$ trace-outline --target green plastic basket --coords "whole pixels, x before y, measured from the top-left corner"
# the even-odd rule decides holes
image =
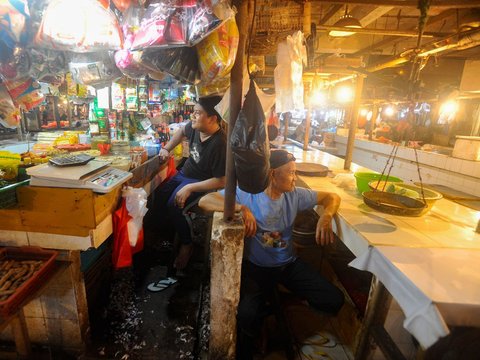
[[[16,205],[17,204],[17,200],[16,191],[17,187],[26,185],[28,184],[30,180],[29,179],[8,185],[4,187],[0,188],[0,209],[3,209],[11,207]]]
[[[378,173],[364,172],[355,172],[354,175],[356,182],[357,188],[359,193],[362,194],[363,192],[370,191],[369,185],[368,187],[369,182],[376,180],[386,180],[387,176],[386,175],[382,175]],[[388,181],[395,182],[404,182],[400,178],[392,176],[388,176]]]

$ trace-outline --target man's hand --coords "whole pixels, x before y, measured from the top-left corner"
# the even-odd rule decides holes
[[[193,192],[189,183],[181,189],[176,193],[175,200],[175,205],[180,208],[184,208],[186,202],[188,198],[192,193]]]
[[[332,216],[324,213],[319,219],[317,223],[316,232],[316,240],[317,244],[322,246],[327,245],[333,243],[335,238],[332,228]]]
[[[167,160],[168,159],[170,155],[169,151],[164,148],[160,149],[160,150],[158,155],[160,159],[162,162]]]
[[[256,222],[255,218],[251,212],[246,206],[242,206],[241,209],[242,218],[243,218],[245,225],[245,237],[251,237],[255,235],[257,226],[256,227]]]

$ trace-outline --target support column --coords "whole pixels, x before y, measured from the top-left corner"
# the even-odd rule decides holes
[[[234,360],[236,353],[236,329],[237,325],[236,318],[237,308],[240,296],[241,262],[242,264],[244,229],[243,220],[237,216],[231,221],[225,222],[222,213],[216,212],[213,219],[211,243],[211,269],[210,300],[211,312],[210,319],[209,360]]]
[[[348,136],[346,154],[344,164],[344,170],[350,170],[353,154],[355,137],[355,133],[357,128],[358,116],[363,87],[364,77],[363,75],[357,75],[355,96],[354,103],[352,107],[352,112],[350,116],[350,121],[349,132]]]

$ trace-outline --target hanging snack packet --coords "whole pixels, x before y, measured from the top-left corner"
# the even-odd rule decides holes
[[[178,45],[185,46],[187,43],[187,32],[188,12],[187,8],[183,7],[179,7],[173,12],[169,18],[165,34],[166,40],[169,45]]]
[[[189,20],[188,37],[188,41],[191,46],[196,45],[200,41],[206,37],[212,31],[220,25],[222,21],[214,14],[213,9],[206,1],[203,1],[198,3],[196,7],[191,10],[192,15]]]
[[[135,39],[130,50],[138,50],[153,47],[166,46],[167,42],[165,35],[168,20],[170,16],[176,9],[169,4],[162,2],[151,3],[148,7],[140,23],[140,28],[136,34]]]
[[[239,38],[239,32],[234,18],[232,17],[225,22],[197,45],[202,84],[207,85],[214,81],[228,76],[235,60]]]
[[[13,50],[12,55],[5,62],[0,64],[0,75],[9,80],[14,80],[25,76],[30,70],[31,64],[31,60],[28,51],[24,49],[16,46]]]

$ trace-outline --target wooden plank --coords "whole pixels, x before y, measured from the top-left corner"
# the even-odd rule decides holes
[[[40,231],[37,229],[46,229],[55,230],[73,228],[82,228],[88,230],[96,227],[94,212],[94,195],[91,190],[79,189],[69,189],[41,187],[25,186],[18,189],[18,200],[22,225],[34,231]],[[57,233],[54,231],[46,231],[44,232]]]
[[[98,226],[101,222],[115,211],[118,208],[121,195],[122,186],[118,186],[108,193],[106,194],[94,194],[94,205],[95,225]]]
[[[13,337],[14,337],[16,348],[19,356],[27,358],[31,355],[31,346],[27,328],[26,325],[24,313],[23,308],[18,311],[16,316],[11,321]]]

